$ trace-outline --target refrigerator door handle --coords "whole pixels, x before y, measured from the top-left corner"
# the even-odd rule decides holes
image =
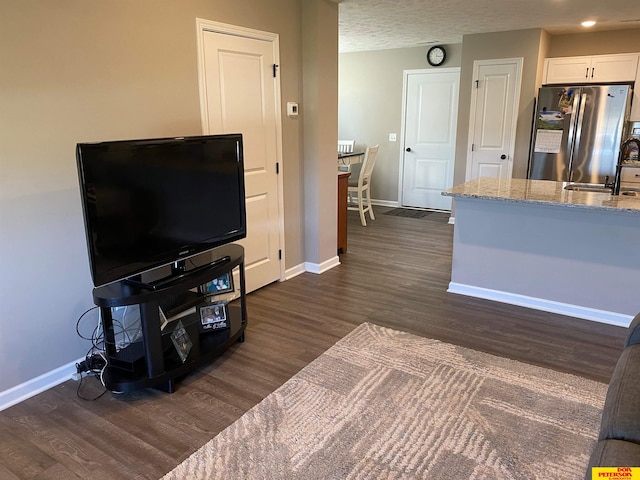
[[[569,173],[570,171],[569,181],[573,182],[573,153],[578,150],[580,143],[580,137],[582,134],[582,122],[584,118],[584,109],[587,103],[587,94],[585,92],[580,96],[579,101],[577,95],[574,101],[574,113],[577,106],[578,110],[578,115],[572,115],[568,141],[567,144],[567,148],[569,148]]]
[[[579,141],[586,98],[587,94],[583,94],[580,96],[575,94],[573,101],[571,118],[568,131],[567,144],[567,152],[566,152],[568,161],[567,164],[569,178],[566,178],[566,181],[572,181],[571,175],[573,164],[573,153],[575,150],[574,146],[580,143]],[[575,112],[579,112],[576,116]]]

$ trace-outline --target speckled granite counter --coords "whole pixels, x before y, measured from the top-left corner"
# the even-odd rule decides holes
[[[595,209],[624,211],[630,213],[640,214],[640,196],[614,195],[607,193],[564,190],[565,183],[551,181],[514,179],[508,180],[492,178],[479,178],[454,187],[441,194],[446,196],[472,198],[503,201],[565,206],[569,207]]]
[[[559,182],[480,178],[455,187],[443,193],[455,199],[455,219],[451,279],[447,291],[626,327],[640,309],[640,197],[614,196],[609,193],[564,190],[564,184]]]

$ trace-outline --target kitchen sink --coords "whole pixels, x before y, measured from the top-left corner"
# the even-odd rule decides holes
[[[606,193],[611,193],[612,189],[601,184],[587,184],[573,183],[565,186],[564,189],[569,190],[589,192]]]

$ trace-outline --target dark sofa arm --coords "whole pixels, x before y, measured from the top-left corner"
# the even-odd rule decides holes
[[[595,466],[607,466],[614,467],[631,466],[629,467],[637,466],[638,459],[640,458],[640,445],[635,443],[621,440],[610,439],[608,440],[602,440],[598,442],[591,456],[590,461],[585,474],[585,480],[592,480],[592,468]]]
[[[636,344],[640,344],[640,313],[638,313],[632,321],[628,328],[629,330],[625,343],[625,347]]]
[[[593,466],[640,466],[640,314],[639,312],[628,327],[629,332],[625,341],[624,349],[619,358],[610,381],[602,416],[598,442],[591,456],[584,480],[591,480],[591,470]]]
[[[640,345],[633,345],[624,349],[619,359],[611,379],[607,393],[601,421],[599,440],[614,439],[630,441],[640,445]]]

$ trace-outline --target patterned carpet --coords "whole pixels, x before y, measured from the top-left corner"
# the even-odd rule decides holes
[[[582,479],[597,435],[607,385],[366,323],[361,325],[173,470],[164,479],[480,479]]]

